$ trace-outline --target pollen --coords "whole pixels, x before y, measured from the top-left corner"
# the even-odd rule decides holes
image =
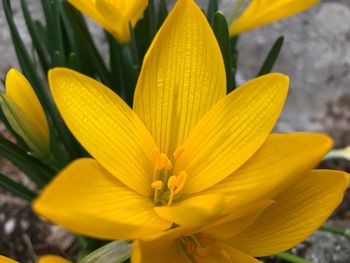
[[[174,159],[177,160],[180,158],[185,149],[185,146],[183,145],[179,145],[181,146],[177,147],[173,154]]]
[[[158,190],[162,189],[163,185],[163,182],[159,180],[154,181],[151,185],[151,189],[152,188],[156,190]]]
[[[159,170],[170,170],[172,168],[172,164],[171,162],[165,153],[161,153],[158,148],[156,152],[156,169]]]

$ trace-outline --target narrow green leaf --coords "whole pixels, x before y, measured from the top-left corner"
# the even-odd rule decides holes
[[[70,22],[70,24],[76,38],[76,43],[78,46],[78,50],[82,50],[86,52],[85,56],[89,59],[86,61],[89,66],[93,68],[93,69],[97,74],[101,81],[105,84],[110,87],[111,86],[111,82],[109,78],[109,73],[107,68],[99,52],[94,43],[86,25],[85,22],[78,11],[73,8],[68,2],[64,2],[64,9]],[[77,53],[78,57],[81,57],[81,54]]]
[[[147,10],[149,14],[149,29],[150,39],[152,40],[155,35],[157,31],[157,18],[155,9],[155,5],[154,0],[149,0],[148,6]]]
[[[168,10],[167,8],[166,1],[164,0],[160,0],[159,6],[158,19],[158,29],[159,29],[165,20],[168,14]]]
[[[111,88],[120,96],[125,100],[125,92],[122,93],[122,91],[125,87],[125,82],[123,73],[122,50],[122,46],[117,42],[113,36],[112,36],[107,32],[105,32],[108,43],[109,43],[110,59],[111,76],[112,86]]]
[[[46,72],[47,72],[51,65],[50,57],[46,48],[43,35],[40,35],[37,27],[31,16],[26,3],[25,0],[21,0],[21,4],[22,10],[26,23],[29,32],[32,40],[33,45],[37,53],[42,67],[45,73]]]
[[[232,75],[232,65],[231,50],[229,32],[227,22],[225,17],[222,12],[219,11],[215,13],[213,21],[213,30],[221,50],[225,66],[226,75],[227,87],[227,92],[229,93],[232,89],[233,84]]]
[[[238,63],[238,52],[237,45],[239,38],[238,36],[237,36],[230,39],[231,45],[232,67],[231,71],[232,77],[232,87],[231,91],[235,89],[237,87],[236,78]]]
[[[337,228],[335,227],[325,226],[321,226],[319,230],[321,231],[330,233],[345,237],[348,239],[350,239],[350,228],[344,229]]]
[[[271,72],[276,61],[280,53],[282,46],[283,46],[284,38],[285,37],[281,36],[275,42],[268,54],[257,76],[260,76]]]
[[[129,258],[131,253],[131,244],[127,243],[124,241],[113,241],[103,246],[85,257],[78,262],[81,263],[119,263],[123,262]]]
[[[292,254],[284,252],[285,253],[281,253],[275,256],[278,257],[276,258],[282,259],[288,262],[295,263],[312,263],[309,261]]]
[[[30,202],[38,195],[36,193],[30,190],[24,186],[14,181],[6,176],[2,174],[0,174],[0,187],[1,187],[15,195],[21,198]]]
[[[50,7],[52,11],[52,24],[48,24],[49,35],[49,39],[52,40],[52,45],[54,52],[54,56],[56,61],[55,66],[64,66],[65,64],[65,54],[61,27],[60,10],[61,1],[59,0],[52,0],[47,2],[51,3],[50,4]]]
[[[13,163],[17,167],[25,173],[38,187],[42,187],[50,181],[52,177],[56,174],[56,172],[33,156],[27,154],[23,149],[11,142],[0,136],[0,155],[4,157]]]
[[[207,18],[210,24],[211,24],[214,18],[215,13],[218,11],[218,0],[209,0],[207,11]]]

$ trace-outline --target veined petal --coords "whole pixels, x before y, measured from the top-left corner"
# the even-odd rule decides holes
[[[245,253],[231,246],[221,243],[219,245],[225,253],[228,257],[229,256],[232,261],[229,262],[240,263],[260,263],[262,262]],[[212,262],[207,262],[210,263]]]
[[[5,115],[11,126],[25,141],[32,150],[39,155],[48,154],[50,146],[50,136],[48,123],[43,109],[32,87],[26,78],[19,72],[14,69],[11,69],[6,76],[6,95],[1,95],[0,101]]]
[[[183,141],[198,121],[211,107],[215,103],[226,94],[226,81],[224,65],[220,49],[205,16],[193,0],[179,0],[165,21],[155,38],[145,57],[135,93],[134,109],[150,131],[161,151],[171,157],[177,146],[181,145]]]
[[[188,175],[186,183],[183,190],[184,193],[193,193],[201,191],[219,182],[231,174],[247,161],[260,147],[265,141],[272,129],[282,109],[287,94],[288,86],[288,78],[281,74],[273,73],[255,79],[246,83],[221,100],[204,116],[193,130],[183,145],[184,149],[182,154],[178,160],[177,160],[174,173],[177,174],[181,171],[186,171]]]
[[[166,262],[173,263],[191,263],[181,247],[176,241],[176,239],[187,232],[187,228],[177,227],[150,238],[139,240],[134,241],[133,246],[131,258],[131,263],[143,263],[147,262],[158,263],[162,263]]]
[[[71,70],[62,68],[57,68],[49,72],[49,78],[50,86],[54,99],[61,114],[65,122],[70,130],[77,139],[98,162],[108,171],[132,189],[143,195],[149,195],[151,190],[152,177],[155,158],[156,146],[152,137],[137,116],[127,105],[122,99],[105,86],[93,79]]]
[[[7,257],[3,256],[0,255],[0,263],[18,263],[18,262]]]
[[[261,148],[240,168],[222,181],[207,189],[201,194],[210,194],[221,193],[227,196],[240,196],[234,203],[235,207],[239,205],[244,206],[250,203],[259,200],[272,198],[286,189],[301,178],[307,172],[316,166],[322,159],[332,146],[332,141],[327,135],[318,133],[292,133],[288,134],[271,134]]]
[[[129,25],[129,21],[133,27],[135,26],[137,21],[143,16],[143,13],[148,4],[148,0],[130,0],[126,1],[112,0],[68,0],[73,6],[83,13],[88,16],[101,26],[111,33],[118,41],[122,43],[130,41]]]
[[[227,243],[255,257],[265,256],[275,254],[289,249],[305,239],[321,226],[339,204],[342,199],[348,183],[349,175],[343,172],[328,170],[314,170],[308,174],[296,184],[284,192],[275,199],[276,203],[267,208],[255,222],[243,232],[230,240],[226,240]]]
[[[247,8],[243,12],[241,16],[235,20],[233,22],[230,27],[230,32],[229,30],[231,36],[236,35],[243,32],[254,29],[287,17],[303,11],[319,2],[319,0],[276,0],[272,1],[268,0],[252,0]]]
[[[171,222],[163,219],[156,214],[153,210],[153,204],[150,199],[134,192],[126,187],[106,171],[93,159],[80,159],[71,164],[58,175],[44,190],[39,197],[33,202],[33,207],[36,212],[46,218],[55,223],[63,226],[72,231],[94,237],[104,239],[131,239],[138,238],[156,233],[171,227]]]
[[[197,231],[200,232],[209,234],[213,237],[219,239],[224,239],[231,238],[239,233],[243,231],[247,228],[259,217],[262,212],[274,202],[270,200],[265,200],[251,205],[240,208],[235,210],[229,214],[224,216],[210,225],[205,226]]]
[[[67,260],[62,257],[54,255],[46,255],[39,257],[39,258],[37,262],[38,263],[69,263],[72,261]]]
[[[198,227],[199,225],[203,225],[222,215],[225,207],[223,195],[219,194],[214,195],[200,195],[186,199],[186,200],[178,202],[171,206],[167,206],[155,207],[154,209],[157,214],[162,217],[179,225],[187,227]]]

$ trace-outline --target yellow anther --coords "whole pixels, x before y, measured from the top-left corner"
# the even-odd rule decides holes
[[[206,247],[203,247],[197,246],[196,249],[197,254],[200,256],[204,256],[208,255],[209,251],[210,250]]]
[[[171,162],[165,153],[160,153],[159,149],[157,149],[155,154],[156,156],[156,168],[157,170],[161,170],[165,169],[166,170],[170,170],[172,168],[172,164]]]
[[[168,180],[167,185],[170,190],[174,189],[176,186],[177,180],[177,176],[173,175],[171,176],[170,176]]]
[[[188,175],[185,171],[181,171],[177,177],[176,180],[175,187],[176,185],[176,190],[174,194],[176,194],[182,190],[186,181]]]
[[[152,188],[156,190],[158,190],[162,189],[163,185],[163,182],[159,180],[154,181],[151,185],[151,189]]]
[[[177,147],[173,154],[174,159],[177,160],[180,158],[185,149],[185,146],[183,145],[179,145],[181,146]]]

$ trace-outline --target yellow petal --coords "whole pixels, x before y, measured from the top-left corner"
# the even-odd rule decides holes
[[[296,184],[288,189],[276,198],[276,202],[263,212],[259,218],[249,227],[231,240],[227,241],[233,246],[255,257],[265,256],[275,254],[286,250],[296,245],[305,239],[321,226],[324,222],[332,213],[341,201],[348,184],[348,174],[339,171],[325,170],[314,170],[308,174]]]
[[[313,133],[292,133],[288,134],[271,134],[263,145],[245,164],[230,176],[203,192],[203,194],[214,194],[219,192],[228,196],[238,197],[233,206],[244,206],[252,202],[264,199],[269,199],[288,188],[292,184],[299,180],[307,172],[317,165],[332,146],[332,140],[327,136],[323,134]]]
[[[3,256],[0,255],[0,263],[18,263],[18,262],[7,257]]]
[[[58,108],[65,122],[70,130],[77,139],[98,162],[107,170],[121,181],[134,190],[141,194],[146,195],[150,195],[156,147],[152,137],[134,112],[127,106],[125,102],[108,88],[93,79],[71,70],[60,68],[49,71],[49,80],[52,93]]]
[[[189,198],[183,201],[178,202],[174,205],[170,206],[155,207],[154,209],[157,214],[162,217],[179,225],[190,227],[195,227],[206,224],[216,218],[222,215],[225,206],[224,201],[224,197],[219,194],[215,195],[201,195]]]
[[[175,168],[175,175],[184,170],[188,173],[188,178],[184,186],[183,193],[193,193],[203,190],[222,180],[231,174],[242,165],[257,151],[267,138],[273,127],[282,109],[287,94],[288,86],[288,78],[282,74],[272,73],[248,82],[221,100],[203,117],[184,143],[184,150],[180,158],[177,160]]]
[[[28,145],[36,154],[43,155],[48,154],[50,145],[49,126],[43,109],[33,89],[27,79],[19,72],[11,68],[6,77],[6,95],[1,95],[1,105],[5,115],[11,126],[25,141]]]
[[[137,21],[143,16],[143,13],[148,4],[148,0],[130,0],[126,1],[114,0],[68,0],[73,6],[83,13],[91,18],[97,23],[112,34],[118,41],[122,43],[130,41],[129,25],[129,21],[133,27],[135,26]]]
[[[167,231],[153,237],[142,240],[138,240],[134,241],[132,251],[131,259],[131,263],[143,263],[147,262],[158,263],[162,263],[166,262],[171,263],[189,263],[193,262],[189,260],[182,248],[176,240],[179,237],[187,232],[186,228],[178,227]]]
[[[287,17],[295,14],[305,10],[315,4],[319,2],[319,0],[273,0],[275,1],[267,0],[252,0],[247,8],[243,12],[241,16],[235,20],[233,22],[230,27],[230,35],[233,36],[243,32],[257,28]]]
[[[237,263],[260,263],[262,262],[245,253],[235,248],[225,244],[221,244],[219,245],[225,253],[232,261],[228,261],[230,262]]]
[[[171,223],[158,216],[153,210],[153,204],[150,199],[131,191],[106,171],[93,159],[80,159],[71,164],[65,169],[51,182],[34,202],[33,207],[36,212],[44,217],[57,224],[61,225],[74,232],[80,233],[89,236],[105,239],[132,239],[141,237],[159,232],[170,227]]]
[[[226,82],[224,65],[221,53],[215,37],[203,13],[193,0],[178,0],[174,7],[156,36],[146,55],[135,92],[134,109],[150,131],[161,151],[171,157],[177,146],[181,145],[183,141],[198,121],[210,108],[216,102],[226,94]]]
[[[215,238],[220,239],[225,239],[230,238],[234,236],[243,231],[253,223],[263,211],[274,202],[270,200],[265,200],[267,201],[263,201],[239,209],[235,209],[234,211],[229,214],[224,216],[215,222],[209,225],[205,226],[198,230],[198,232],[206,233]]]
[[[38,261],[36,262],[39,263],[70,263],[71,261],[65,259],[59,256],[51,255],[47,255],[39,257]]]

